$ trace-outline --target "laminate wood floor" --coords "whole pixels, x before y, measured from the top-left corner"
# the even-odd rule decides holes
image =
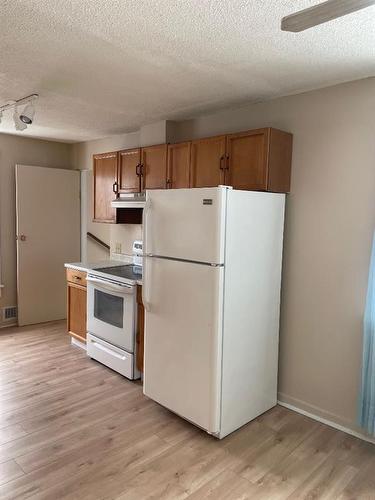
[[[0,332],[0,499],[77,499],[81,500],[196,499],[230,500],[235,499],[375,499],[375,447],[367,443],[280,407],[275,408],[221,441],[214,439],[143,396],[140,384],[131,382],[105,367],[87,358],[83,350],[71,346],[65,331],[65,323],[58,322],[30,327],[6,329]]]

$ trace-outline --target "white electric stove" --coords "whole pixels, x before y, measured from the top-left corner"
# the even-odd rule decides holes
[[[88,295],[87,304],[88,331],[87,340],[87,355],[102,363],[130,379],[140,379],[140,373],[136,366],[136,353],[137,345],[135,339],[136,335],[137,317],[136,294],[137,284],[142,278],[142,242],[136,240],[133,244],[133,263],[110,267],[90,270],[87,275],[87,291]]]

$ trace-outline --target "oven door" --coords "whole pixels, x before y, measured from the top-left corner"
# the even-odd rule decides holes
[[[87,293],[88,291],[87,306],[88,332],[114,345],[124,349],[129,352],[134,353],[136,296],[136,287],[132,285],[118,284],[88,275],[87,280]]]

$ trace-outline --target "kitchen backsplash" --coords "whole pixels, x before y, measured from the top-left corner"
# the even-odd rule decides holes
[[[126,224],[115,224],[111,226],[110,235],[110,241],[111,253],[117,254],[132,255],[132,245],[134,240],[142,240],[142,225]]]

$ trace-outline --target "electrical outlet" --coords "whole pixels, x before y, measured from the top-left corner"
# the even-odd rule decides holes
[[[122,249],[122,247],[121,243],[117,242],[115,244],[115,253],[121,253]]]

